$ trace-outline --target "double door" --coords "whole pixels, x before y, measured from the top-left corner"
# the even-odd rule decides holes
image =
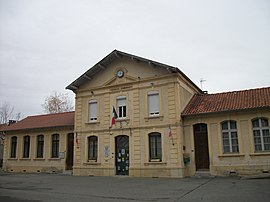
[[[115,157],[116,163],[115,161],[116,169],[116,175],[129,175],[129,137],[124,135],[120,135],[122,136],[117,136],[115,139],[115,147],[116,145]]]

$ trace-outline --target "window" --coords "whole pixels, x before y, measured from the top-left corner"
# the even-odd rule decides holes
[[[15,136],[14,135],[11,139],[11,151],[10,158],[16,158],[17,143],[17,137]]]
[[[158,91],[150,91],[148,94],[148,102],[149,116],[155,116],[159,115],[159,95]]]
[[[59,134],[53,134],[52,137],[52,150],[51,157],[54,158],[58,158],[59,156]]]
[[[270,136],[269,129],[268,120],[264,118],[257,118],[259,119],[255,119],[252,121],[253,133],[254,139],[255,151],[270,151]]]
[[[157,160],[162,161],[162,156],[161,139],[161,134],[159,133],[150,133],[149,136],[149,150],[150,160],[149,158],[150,162],[152,160]]]
[[[89,121],[92,122],[93,122],[97,121],[97,101],[95,100],[91,100],[89,103]]]
[[[44,136],[42,135],[38,135],[37,138],[37,153],[36,157],[39,158],[43,158],[44,146]]]
[[[236,121],[226,121],[221,123],[222,131],[223,148],[223,152],[226,153],[235,153],[239,152],[238,143],[237,126]]]
[[[23,158],[29,158],[30,150],[30,136],[26,135],[28,136],[24,136],[23,139]]]
[[[121,118],[126,118],[126,97],[124,96],[121,96],[117,97],[117,104],[118,112],[118,116],[121,120]]]
[[[98,140],[96,136],[92,136],[88,137],[88,160],[93,160],[97,161],[97,156]]]

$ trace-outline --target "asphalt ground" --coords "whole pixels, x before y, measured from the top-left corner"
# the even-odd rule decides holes
[[[122,201],[166,201],[195,202],[199,201],[216,202],[232,202],[236,201],[247,202],[265,202],[270,201],[270,178],[254,179],[243,179],[238,177],[198,178],[186,178],[182,179],[176,178],[145,178],[121,177],[93,177],[73,176],[57,174],[0,174],[0,202],[19,202],[17,201],[27,202],[41,201],[48,202],[64,202],[105,201],[111,202]]]

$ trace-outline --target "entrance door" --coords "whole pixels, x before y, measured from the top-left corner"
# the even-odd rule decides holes
[[[117,136],[115,139],[115,157],[116,163],[115,161],[116,169],[116,175],[128,175],[129,173],[129,137],[124,135],[120,136]]]
[[[194,132],[194,138],[195,150],[195,154],[196,170],[209,170],[209,155],[208,144],[207,125],[205,124],[197,124],[193,126]]]
[[[66,164],[66,170],[72,170],[73,165],[73,161],[74,147],[74,135],[73,133],[69,133],[67,136],[67,149]]]

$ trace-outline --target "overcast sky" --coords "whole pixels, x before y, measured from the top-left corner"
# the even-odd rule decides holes
[[[270,86],[270,0],[264,0],[196,0],[177,0],[173,1],[167,0],[116,0],[112,1],[96,0],[0,0],[0,104],[7,102],[14,106],[16,112],[21,112],[23,117],[43,113],[41,105],[47,97],[54,91],[66,93],[73,97],[73,92],[64,89],[65,87],[108,54],[115,49],[177,67],[181,70],[195,83],[200,87],[200,79],[204,78],[203,90],[213,93]]]

